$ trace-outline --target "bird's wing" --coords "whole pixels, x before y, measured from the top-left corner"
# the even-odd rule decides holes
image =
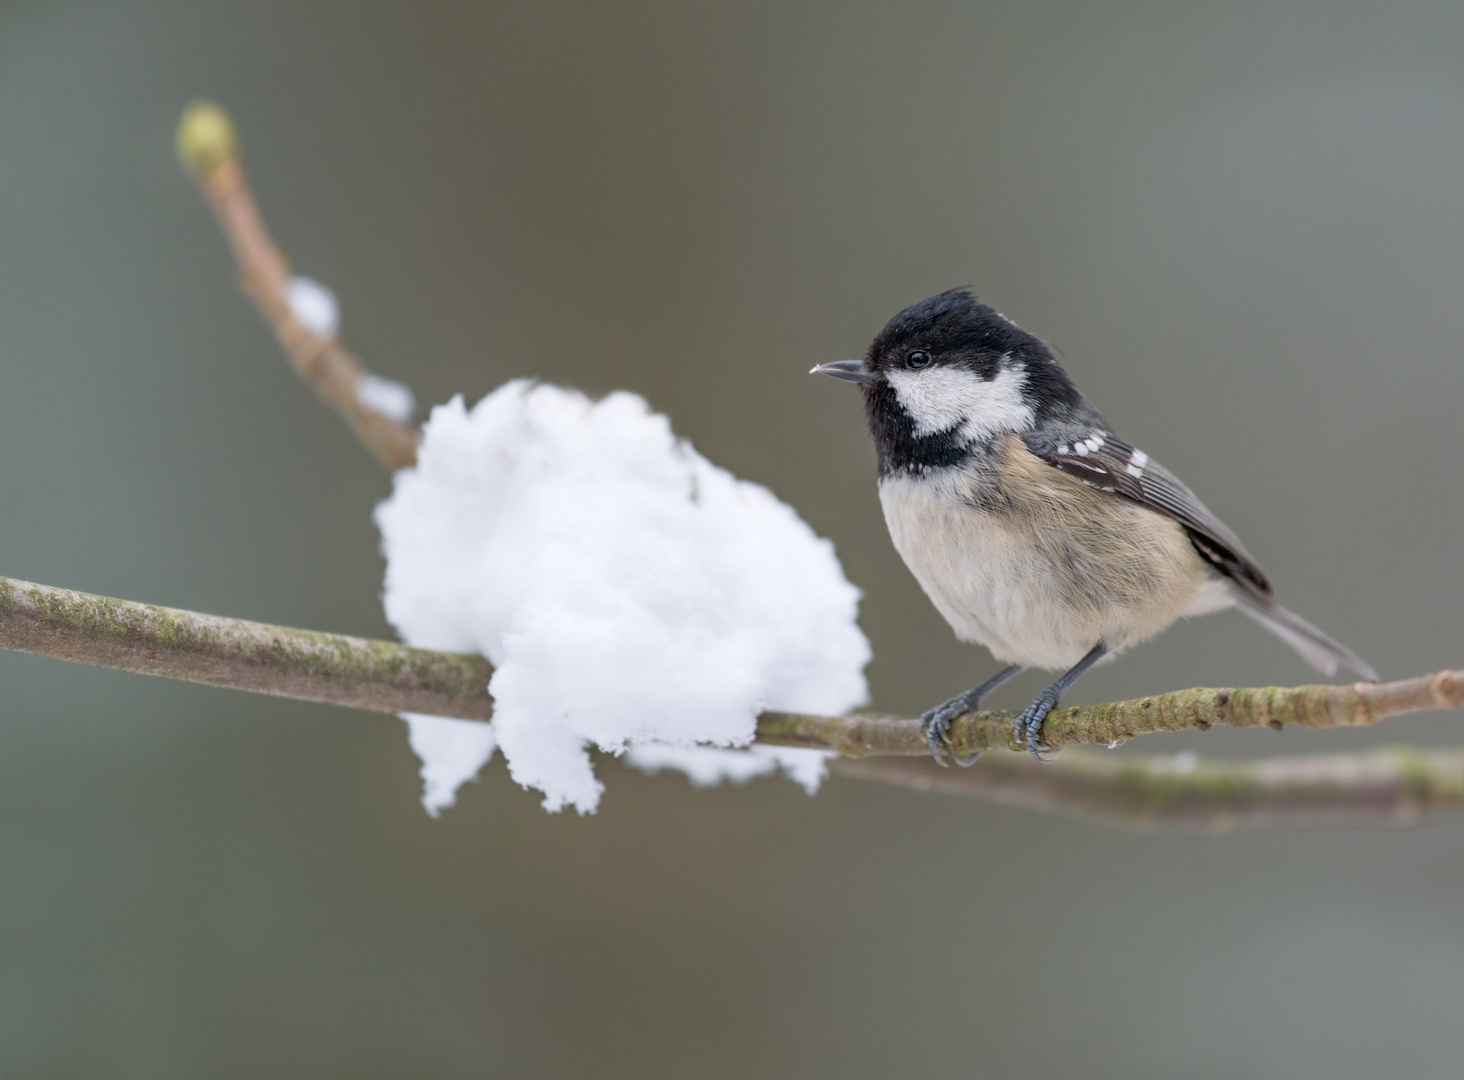
[[[1033,432],[1023,437],[1030,452],[1054,467],[1092,487],[1129,500],[1180,522],[1200,556],[1255,599],[1268,601],[1272,594],[1271,584],[1233,532],[1210,511],[1179,479],[1144,453],[1123,442],[1107,430],[1092,428],[1065,442],[1059,441],[1067,433]]]
[[[1270,583],[1233,532],[1199,501],[1180,480],[1142,452],[1119,440],[1108,430],[1094,426],[1058,432],[1033,432],[1023,437],[1032,454],[1088,485],[1132,501],[1178,521],[1201,557],[1234,584],[1234,594],[1241,610],[1267,626],[1316,667],[1330,675],[1342,664],[1369,680],[1377,681],[1376,672],[1352,651],[1275,602]]]

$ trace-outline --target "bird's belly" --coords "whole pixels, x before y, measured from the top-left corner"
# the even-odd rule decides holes
[[[1058,669],[1070,667],[1100,641],[1116,652],[1160,631],[1200,598],[1212,576],[1175,522],[1106,494],[1094,491],[1042,464],[1057,482],[1032,489],[1023,501],[989,498],[971,488],[978,478],[954,472],[948,476],[886,477],[880,481],[881,502],[894,545],[928,596],[961,639],[986,646],[996,658],[1011,663]]]

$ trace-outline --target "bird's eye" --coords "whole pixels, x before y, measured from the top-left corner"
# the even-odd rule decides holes
[[[929,365],[932,359],[931,354],[924,351],[915,351],[908,354],[906,362],[908,367],[912,369],[918,369],[923,368]]]

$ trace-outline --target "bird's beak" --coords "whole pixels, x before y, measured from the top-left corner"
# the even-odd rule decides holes
[[[821,373],[843,381],[859,384],[867,383],[875,380],[875,375],[866,369],[864,361],[856,359],[851,359],[815,365],[809,373]]]

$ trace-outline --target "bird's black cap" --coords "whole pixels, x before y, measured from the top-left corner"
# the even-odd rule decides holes
[[[989,379],[1003,362],[1020,361],[1027,371],[1027,392],[1039,416],[1076,408],[1083,400],[1046,343],[979,299],[966,288],[954,288],[909,306],[891,318],[873,341],[866,357],[866,366],[872,373],[902,365],[913,348],[930,352],[934,364],[964,364]]]

